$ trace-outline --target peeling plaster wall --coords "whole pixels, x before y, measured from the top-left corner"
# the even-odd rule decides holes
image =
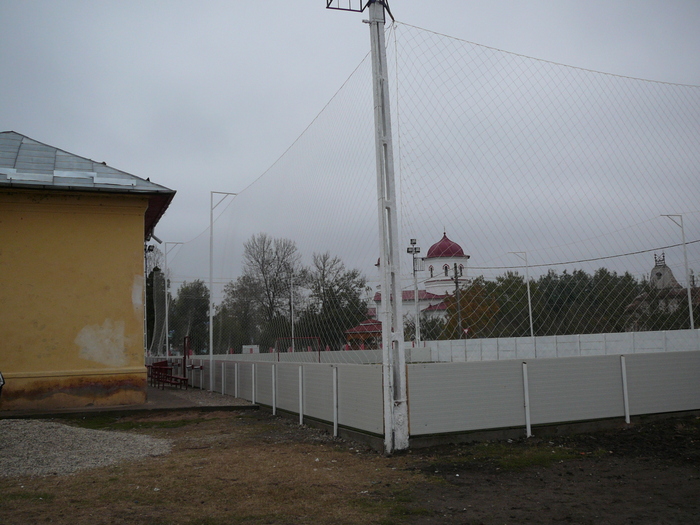
[[[6,380],[0,399],[0,409],[64,407],[103,404],[141,403],[145,401],[146,377],[143,362],[143,229],[147,198],[141,196],[10,190],[2,189],[0,193],[0,333],[1,338],[0,369]]]

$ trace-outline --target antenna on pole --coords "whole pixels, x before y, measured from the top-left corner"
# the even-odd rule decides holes
[[[402,297],[398,235],[398,212],[395,183],[385,36],[385,11],[389,13],[387,0],[327,0],[327,8],[349,11],[362,12],[368,7],[369,19],[364,21],[370,25],[374,110],[377,191],[381,271],[381,302],[379,316],[382,326],[382,344],[384,411],[384,437],[385,453],[390,454],[395,450],[407,449],[409,444],[407,393],[404,341]]]

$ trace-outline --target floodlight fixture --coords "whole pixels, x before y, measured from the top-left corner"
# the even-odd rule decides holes
[[[376,3],[383,6],[384,10],[389,14],[393,22],[395,20],[388,5],[388,0],[326,0],[327,5],[326,6],[327,9],[336,10],[358,12],[364,12],[367,7],[372,3]]]

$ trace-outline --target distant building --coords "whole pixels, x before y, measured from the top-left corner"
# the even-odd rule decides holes
[[[146,399],[146,371],[144,362],[144,244],[174,197],[175,191],[108,166],[36,141],[15,132],[1,132],[0,137],[0,315],[2,326],[2,350],[0,354],[0,369],[6,381],[0,397],[0,410],[37,409],[144,403]]]
[[[663,252],[660,256],[654,255],[654,266],[649,275],[649,286],[652,292],[646,292],[637,296],[631,304],[627,306],[626,310],[629,320],[627,324],[627,331],[633,331],[648,330],[649,317],[654,314],[661,315],[674,313],[683,305],[687,304],[688,298],[688,290],[679,284],[672,272],[671,268],[666,265],[665,255]],[[700,289],[695,287],[691,276],[691,300],[695,310],[700,305]]]
[[[471,255],[466,255],[462,247],[457,243],[451,240],[443,232],[443,237],[430,247],[423,261],[425,270],[418,273],[419,290],[417,298],[421,314],[441,318],[446,317],[446,307],[445,300],[449,294],[455,294],[455,266],[457,273],[458,284],[462,285],[468,281],[468,261]],[[402,300],[405,318],[415,318],[415,296],[414,289],[402,291]],[[381,292],[376,292],[374,296],[375,307],[373,311],[377,311],[381,302]],[[420,290],[421,282],[424,288]]]

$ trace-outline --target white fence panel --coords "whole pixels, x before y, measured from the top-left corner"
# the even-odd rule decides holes
[[[700,351],[700,330],[682,330],[678,331],[671,331],[663,332],[665,339],[664,351],[677,351],[681,352],[692,351]]]
[[[368,364],[381,363],[382,359],[382,354],[381,350],[347,350],[349,351],[327,352],[320,352],[321,363],[341,363]]]
[[[407,363],[416,363],[431,362],[431,347],[421,347],[419,348],[413,348],[407,349],[405,354]],[[381,362],[381,359],[378,361]]]
[[[383,435],[383,406],[382,365],[344,365],[339,367],[338,384],[338,419],[340,425],[376,434]]]
[[[271,354],[281,363],[318,363],[320,359],[319,354],[323,352],[293,352],[295,353],[287,352],[289,353]]]
[[[276,367],[277,373],[277,403],[279,408],[288,411],[299,414],[299,367],[303,365],[281,363]]]
[[[433,361],[438,362],[450,362],[451,360],[452,346],[451,341],[436,341],[436,353],[433,357]]]
[[[223,373],[224,377],[223,384],[223,392],[227,395],[234,395],[236,386],[235,369],[236,371],[235,363],[227,362],[228,361],[223,361],[218,365],[220,368],[223,363]]]
[[[532,359],[536,358],[536,338],[530,337],[523,337],[519,338],[514,339],[516,347],[516,359]]]
[[[620,358],[616,356],[581,357],[531,360],[527,362],[528,372],[531,421],[533,425],[537,424],[561,422],[624,416],[624,407]]]
[[[630,408],[630,413],[634,415],[689,410],[695,410],[700,408],[700,352],[666,352],[668,353],[630,355],[626,355],[627,378]]]
[[[272,377],[273,363],[257,363],[255,369],[256,402],[268,406],[272,406],[273,402],[273,382]]]
[[[630,332],[626,332],[624,333],[613,333],[605,334],[605,351],[607,355],[625,355],[634,353],[634,333]]]
[[[458,340],[452,341],[451,350],[451,362],[466,362],[466,339],[464,340]]]
[[[246,400],[251,401],[253,400],[253,371],[254,363],[240,363],[239,366],[239,390],[238,388],[239,397]]]
[[[482,355],[482,348],[481,339],[468,339],[465,341],[466,351],[466,359],[468,362],[473,361],[479,361],[483,360]]]
[[[512,359],[516,359],[517,355],[517,342],[516,338],[497,338],[498,352],[498,360]]]
[[[537,349],[537,358],[553,358],[557,357],[557,341],[556,336],[545,336],[543,337],[537,337],[536,343]]]
[[[498,339],[481,339],[481,350],[482,360],[489,361],[498,360],[499,356],[498,349]]]
[[[304,414],[319,419],[326,421],[333,421],[333,367],[328,365],[308,364],[304,366],[303,396],[304,402]]]
[[[555,336],[556,346],[556,357],[572,357],[580,355],[578,335],[561,335]]]
[[[579,336],[580,354],[582,356],[605,355],[605,334],[583,334]]]
[[[519,361],[408,365],[408,378],[410,429],[411,435],[421,435],[525,425],[522,365]]]
[[[665,351],[665,341],[664,332],[641,332],[637,333],[634,333],[634,348],[635,353],[656,353]]]

